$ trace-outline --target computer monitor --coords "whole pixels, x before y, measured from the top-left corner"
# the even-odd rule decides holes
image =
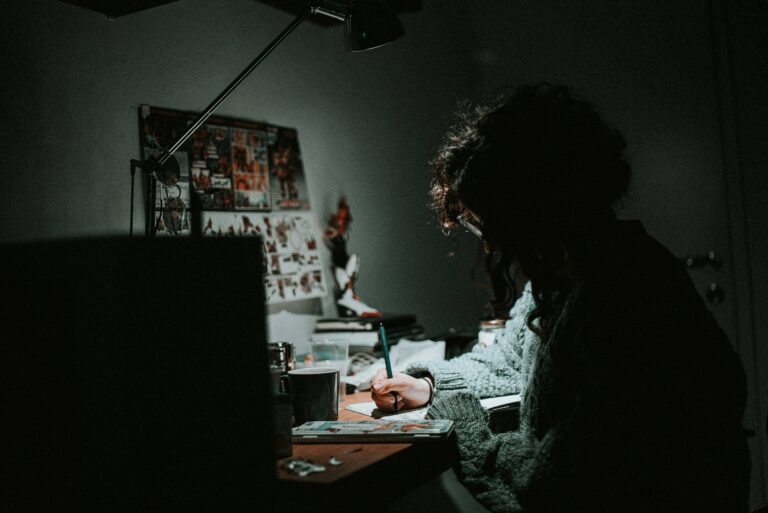
[[[208,512],[270,511],[270,484],[276,479],[268,371],[262,247],[260,239],[104,238],[98,239],[0,245],[0,390],[3,434],[0,469],[3,511]]]

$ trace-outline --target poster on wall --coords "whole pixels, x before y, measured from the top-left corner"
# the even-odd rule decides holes
[[[179,160],[182,178],[191,184],[190,193],[194,195],[203,211],[305,211],[310,209],[308,188],[296,129],[225,117],[213,116],[194,133],[174,156]],[[140,118],[143,158],[164,148],[169,148],[194,120],[196,113],[146,106],[140,107]]]
[[[200,231],[206,237],[236,237],[261,236],[264,246],[264,284],[268,302],[272,304],[324,296],[327,292],[320,256],[319,231],[314,225],[309,210],[308,188],[296,129],[231,118],[214,116],[199,128],[174,155],[180,167],[181,179],[174,185],[156,184],[155,223],[158,235],[190,235],[192,221],[190,207],[195,199],[200,207]],[[193,122],[198,114],[142,105],[139,110],[142,159],[159,156],[163,149],[171,147]]]
[[[325,296],[327,289],[323,274],[317,234],[310,213],[255,214],[216,212],[203,212],[203,236],[228,237],[261,235],[264,246],[265,291],[268,303],[273,304]]]
[[[262,216],[260,228],[264,231],[264,239],[266,263],[265,288],[268,302],[275,303],[325,296],[327,290],[323,275],[317,236],[309,215],[305,213],[285,213],[283,214]]]

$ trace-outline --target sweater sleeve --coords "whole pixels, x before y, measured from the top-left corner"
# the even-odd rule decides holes
[[[574,487],[570,419],[564,419],[551,427],[541,439],[528,436],[518,430],[494,434],[488,426],[488,413],[480,404],[476,397],[466,392],[447,393],[437,399],[429,409],[427,417],[454,420],[459,456],[457,472],[460,480],[480,503],[494,513],[519,513],[523,504],[525,511],[538,512],[569,511],[569,504],[577,503],[579,491]]]
[[[493,512],[517,513],[521,511],[514,488],[517,473],[526,473],[532,447],[526,442],[519,432],[492,433],[488,426],[488,413],[480,404],[477,397],[465,391],[442,394],[429,409],[427,417],[454,420],[459,456],[457,470],[461,481],[479,502]]]
[[[527,354],[526,345],[535,336],[528,328],[526,322],[527,316],[534,305],[529,285],[524,289],[523,294],[510,311],[510,318],[492,346],[484,347],[477,344],[472,351],[447,361],[430,361],[416,362],[407,367],[406,372],[418,377],[429,374],[433,377],[437,391],[457,391],[466,390],[480,397],[494,397],[519,393],[524,379]]]

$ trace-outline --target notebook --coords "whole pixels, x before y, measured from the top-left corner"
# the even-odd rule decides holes
[[[311,421],[293,429],[293,443],[350,443],[409,442],[415,442],[424,440],[445,439],[451,434],[454,424],[452,420],[438,419],[404,420],[378,419],[374,420],[346,421]]]

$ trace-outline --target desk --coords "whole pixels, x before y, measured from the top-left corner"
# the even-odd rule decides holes
[[[374,498],[381,504],[400,497],[418,486],[435,478],[450,468],[457,459],[455,438],[445,440],[427,440],[416,443],[340,444],[294,444],[292,458],[310,459],[326,467],[326,472],[300,477],[280,468],[283,460],[278,461],[279,504],[298,511],[337,511],[343,506],[356,511],[376,511],[372,503]],[[339,420],[365,420],[369,417],[346,410],[346,404],[370,401],[370,392],[359,392],[348,396],[342,405],[339,414]],[[343,463],[338,466],[331,466],[326,463],[333,455]]]

